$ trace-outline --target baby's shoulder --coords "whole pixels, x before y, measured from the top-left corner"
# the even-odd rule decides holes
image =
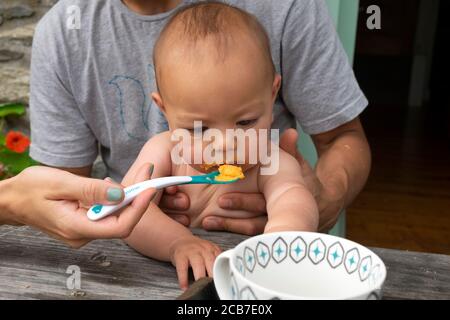
[[[147,141],[143,148],[144,149],[149,149],[155,151],[154,147],[157,147],[157,149],[160,153],[163,149],[165,151],[166,149],[169,150],[172,144],[171,143],[171,133],[170,131],[166,131],[155,135]]]
[[[269,182],[274,182],[270,184],[278,184],[287,181],[296,180],[302,179],[302,172],[301,167],[296,158],[289,153],[278,147],[278,156],[274,156],[269,166],[262,166],[261,172],[258,176],[258,185],[260,190],[264,190],[264,186]],[[265,174],[262,174],[264,170]]]
[[[280,148],[279,149],[279,156],[280,168],[283,168],[287,166],[290,167],[295,167],[295,168],[299,167],[299,165],[298,160],[289,153]]]
[[[147,141],[141,149],[137,161],[148,161],[152,162],[156,167],[157,163],[160,167],[163,163],[165,165],[170,163],[171,143],[170,136],[170,132],[162,132],[162,133],[155,135]]]
[[[272,142],[271,149],[271,158],[269,164],[265,165],[262,165],[262,169],[269,167],[271,168],[270,172],[273,173],[270,175],[276,175],[280,173],[287,172],[295,172],[301,169],[297,159],[289,153],[284,150],[277,145]]]

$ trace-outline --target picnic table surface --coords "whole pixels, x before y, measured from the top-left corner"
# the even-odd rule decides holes
[[[183,293],[179,288],[175,270],[171,264],[153,260],[139,254],[120,240],[97,240],[78,250],[72,249],[30,227],[0,226],[0,299],[176,299]],[[388,273],[383,292],[383,299],[450,299],[450,256],[444,255],[375,248],[371,248],[386,264]],[[245,239],[247,236],[221,232],[208,232],[201,230],[195,230],[196,234],[217,244],[224,250],[232,248]],[[80,269],[80,290],[67,288],[67,281],[73,272],[70,265]]]

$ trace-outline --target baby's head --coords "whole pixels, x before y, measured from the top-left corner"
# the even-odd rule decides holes
[[[225,136],[226,129],[266,129],[270,129],[272,120],[272,108],[281,83],[281,77],[276,74],[270,50],[269,39],[264,29],[255,17],[237,8],[218,2],[201,2],[183,8],[174,15],[164,28],[155,46],[153,57],[158,91],[152,94],[153,99],[165,115],[172,131],[176,129],[187,129],[193,132],[194,121],[201,121],[204,134],[213,128],[223,133],[223,139],[216,139],[212,144],[216,152],[229,152],[231,144]]]

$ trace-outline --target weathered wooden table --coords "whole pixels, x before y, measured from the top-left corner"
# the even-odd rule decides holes
[[[181,295],[174,268],[170,264],[155,261],[140,255],[119,240],[96,240],[80,250],[73,250],[29,227],[20,227],[0,226],[0,299],[175,299]],[[384,289],[384,299],[450,299],[450,256],[381,249],[372,249],[383,259],[388,269],[388,274]],[[247,237],[226,233],[196,231],[197,234],[218,244],[224,249],[233,247]],[[73,266],[80,269],[81,290],[72,290],[67,288],[67,280],[72,274]]]

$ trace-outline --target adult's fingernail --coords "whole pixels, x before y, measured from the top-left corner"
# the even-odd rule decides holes
[[[107,193],[107,200],[110,201],[119,201],[122,197],[122,190],[118,188],[108,188]]]
[[[185,207],[185,201],[181,198],[177,198],[174,200],[174,204],[175,208],[179,208],[181,209]]]
[[[152,164],[150,164],[150,167],[149,169],[150,177],[153,173],[154,169],[154,165]]]
[[[233,203],[231,199],[224,199],[220,200],[220,206],[225,209],[230,208],[232,208]]]
[[[205,226],[203,227],[210,229],[216,229],[220,227],[220,223],[219,219],[215,218],[208,218],[204,220]]]

